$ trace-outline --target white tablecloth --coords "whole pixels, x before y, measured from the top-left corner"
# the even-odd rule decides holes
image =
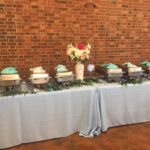
[[[109,127],[111,127],[128,124],[138,123],[143,122],[150,121],[150,82],[146,82],[148,83],[137,84],[135,85],[131,84],[127,86],[115,85],[98,86],[99,94],[101,121],[102,132],[106,131]]]
[[[0,149],[17,145],[23,143],[33,142],[38,141],[67,136],[75,132],[79,131],[81,135],[86,136],[92,136],[100,133],[101,125],[100,119],[99,106],[98,96],[97,91],[95,87],[83,87],[85,88],[72,89],[61,91],[46,93],[35,94],[29,95],[21,95],[13,97],[0,97]]]

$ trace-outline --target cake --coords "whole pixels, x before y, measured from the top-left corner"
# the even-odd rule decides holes
[[[142,68],[129,62],[127,62],[123,64],[124,69],[129,72],[141,72],[142,70]]]
[[[31,74],[30,78],[38,79],[41,78],[48,78],[50,76],[46,73],[37,74],[33,73],[35,74]]]
[[[128,72],[138,72],[142,71],[142,68],[140,67],[134,67],[132,68],[128,68]]]
[[[99,74],[104,76],[104,80],[105,79],[109,82],[115,82],[113,81],[118,82],[121,80],[121,79],[123,75],[123,73],[122,69],[118,67],[118,65],[111,63],[107,63],[109,64],[105,64],[96,66],[96,72],[99,73]]]
[[[110,73],[122,73],[122,69],[118,68],[119,69],[107,69],[107,72]]]
[[[72,81],[74,79],[73,72],[72,71],[68,71],[68,68],[67,70],[66,66],[60,64],[58,65],[57,65],[55,69],[56,71],[56,78],[58,82],[65,82]]]
[[[32,73],[33,74],[39,74],[46,73],[46,71],[41,67],[33,67],[35,68],[30,68],[30,70]]]
[[[119,72],[119,74],[123,73],[121,68],[119,68],[116,64],[110,63],[108,64],[99,65],[96,70],[99,72],[100,72],[104,74],[118,74]]]
[[[142,68],[143,69],[147,71],[150,71],[150,62],[146,61],[141,62],[140,64]]]
[[[50,78],[48,73],[46,73],[46,71],[41,67],[33,67],[35,68],[30,68],[31,73],[30,78],[29,78],[33,85],[34,84],[44,84],[48,83]]]
[[[0,80],[0,85],[3,86],[12,86],[19,85],[20,84],[20,80],[21,80],[17,70],[16,69],[16,68],[11,67],[7,67],[5,68],[1,71]]]

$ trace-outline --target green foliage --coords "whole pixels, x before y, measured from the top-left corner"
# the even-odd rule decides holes
[[[88,83],[89,83],[89,82],[93,84],[94,83],[100,83],[100,81],[96,78],[85,78],[84,81]]]
[[[45,91],[50,91],[48,92],[55,91],[62,90],[63,88],[62,84],[60,84],[56,82],[52,83],[49,83],[45,89]]]
[[[14,90],[10,90],[8,91],[7,91],[0,93],[0,96],[11,96],[20,95],[25,94],[23,95],[30,94],[35,94],[36,92],[31,91],[33,92],[26,92]]]
[[[70,87],[80,87],[84,85],[87,85],[87,83],[83,80],[84,81],[80,80],[75,80],[70,83]]]
[[[86,78],[83,80],[75,80],[71,82],[63,83],[59,83],[55,81],[52,81],[54,82],[48,84],[48,85],[44,87],[44,90],[49,92],[53,91],[57,91],[70,88],[73,87],[77,87],[86,86],[93,85],[93,83],[100,83],[98,79],[94,78]],[[27,92],[19,91],[15,90],[11,89],[13,90],[8,90],[4,92],[0,93],[0,96],[12,96],[24,94],[22,95],[31,94],[37,93],[33,91]]]
[[[120,82],[121,85],[125,85],[126,86],[128,84],[141,84],[142,83],[142,79],[137,79],[129,78],[125,78],[127,79],[122,79]]]
[[[70,88],[73,87],[91,86],[95,83],[102,83],[96,78],[86,78],[83,80],[75,80],[71,82],[59,83],[55,81],[52,81],[54,82],[48,84],[48,85],[44,87],[44,90],[49,92],[53,91],[57,91]],[[29,91],[31,92],[27,92],[12,90],[8,90],[2,93],[0,93],[0,96],[12,96],[24,94],[24,95],[29,94],[33,94],[37,92]],[[137,80],[139,79],[128,78],[124,78],[126,79],[122,79],[120,82],[121,85],[123,85],[127,86],[127,84],[141,84],[142,82],[142,80],[141,79]]]
[[[94,78],[87,78],[83,80],[75,80],[71,82],[65,83],[56,83],[58,82],[49,83],[45,89],[47,91],[51,92],[52,91],[56,91],[66,89],[73,87],[79,87],[93,85],[93,83],[100,83],[98,79]]]
[[[83,80],[75,80],[70,83],[70,86],[73,87],[79,87],[87,85],[88,86],[93,85],[93,83],[100,83],[98,79],[94,78],[86,78]]]

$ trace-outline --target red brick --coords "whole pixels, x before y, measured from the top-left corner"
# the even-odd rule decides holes
[[[76,1],[64,0],[66,1],[48,0],[45,1],[41,0],[33,0],[29,1],[23,0],[0,0],[0,69],[7,66],[14,66],[19,70],[22,76],[27,78],[29,74],[28,68],[41,65],[51,74],[54,75],[54,67],[59,64],[63,64],[74,71],[75,62],[71,62],[66,55],[66,51],[67,45],[71,42],[81,42],[88,41],[92,46],[90,63],[98,64],[99,63],[107,63],[111,62],[116,63],[122,63],[126,61],[130,61],[134,63],[138,63],[142,60],[150,60],[150,24],[149,22],[150,18],[149,14],[150,10],[150,2],[142,0],[125,0],[111,1],[101,0],[93,1],[94,5],[90,3],[90,7],[87,7],[87,0],[80,1]]]

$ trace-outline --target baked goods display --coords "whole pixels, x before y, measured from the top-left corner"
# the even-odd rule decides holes
[[[144,61],[140,63],[142,67],[142,69],[150,71],[150,62],[148,61]]]
[[[12,86],[19,85],[20,84],[20,80],[21,80],[17,70],[16,69],[16,68],[11,67],[7,67],[3,69],[0,74],[0,86]]]
[[[30,69],[31,74],[29,79],[30,80],[32,84],[38,85],[43,84],[47,84],[48,83],[50,78],[48,73],[46,73],[46,71],[41,67],[33,67],[35,68],[30,68]]]
[[[3,81],[8,81],[15,80],[19,80],[20,78],[18,74],[3,74],[0,76],[0,80]]]
[[[56,73],[53,79],[55,79],[50,81],[50,77],[51,78],[47,72],[41,66],[28,69],[30,70],[30,75],[29,80],[22,80],[22,82],[19,74],[16,68],[11,67],[7,67],[1,70],[0,75],[0,86],[2,89],[2,91],[8,91],[12,92],[12,90],[17,90],[25,92],[35,91],[35,92],[48,89],[53,89],[52,91],[56,89],[60,89],[61,88],[69,85],[69,86],[73,84],[75,79],[74,80],[74,75],[72,71],[68,70],[66,66],[60,64],[55,67],[55,69]],[[93,65],[89,64],[86,70],[90,72],[95,70],[99,75],[100,73],[100,77],[95,77],[106,82],[112,82],[127,83],[132,83],[132,80],[135,84],[139,81],[143,81],[140,79],[149,80],[150,78],[150,62],[148,61],[144,61],[137,65],[133,64],[130,62],[126,62],[121,65],[110,63],[98,65],[96,67]],[[81,83],[75,81],[76,85]],[[84,79],[88,79],[90,77],[88,77]]]
[[[122,65],[123,69],[128,71],[129,72],[135,72],[142,71],[142,68],[136,65],[129,62],[127,62]]]
[[[96,67],[96,72],[101,74],[105,76],[104,77],[110,82],[111,81],[120,81],[122,76],[123,76],[123,72],[121,68],[119,68],[116,64],[110,63],[107,64],[99,65]]]
[[[142,67],[136,65],[131,63],[132,62],[127,62],[121,65],[121,66],[123,70],[126,74],[128,77],[141,78],[143,74],[143,72]]]
[[[73,80],[74,79],[73,72],[71,71],[67,71],[69,70],[65,67],[67,66],[62,65],[58,65],[58,67],[57,65],[55,69],[56,71],[56,78],[58,82],[68,82]]]

